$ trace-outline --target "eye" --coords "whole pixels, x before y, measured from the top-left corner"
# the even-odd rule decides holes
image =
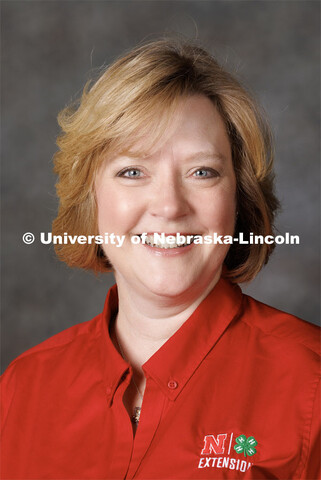
[[[126,168],[118,173],[117,176],[118,177],[122,177],[132,179],[138,179],[143,177],[143,174],[141,170],[137,168]]]
[[[202,168],[198,168],[192,175],[198,178],[203,179],[218,177],[220,176],[219,172],[211,168],[207,167],[200,167]]]

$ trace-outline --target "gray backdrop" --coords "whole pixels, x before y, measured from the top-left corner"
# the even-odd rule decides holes
[[[56,149],[55,140],[57,133],[56,114],[76,94],[80,92],[92,69],[107,63],[139,42],[165,33],[178,32],[189,38],[197,36],[208,49],[254,91],[268,113],[275,134],[277,189],[283,208],[278,220],[278,227],[281,233],[288,231],[301,236],[300,246],[279,246],[269,264],[254,282],[244,289],[260,300],[315,323],[319,320],[319,83],[320,50],[319,45],[319,1],[17,1],[11,0],[2,2],[2,232],[2,370],[18,354],[59,331],[76,323],[88,320],[101,311],[107,289],[114,282],[111,273],[97,278],[93,274],[68,269],[55,258],[53,249],[36,241],[32,246],[24,245],[21,238],[24,232],[50,231],[57,207],[52,169],[52,157]]]

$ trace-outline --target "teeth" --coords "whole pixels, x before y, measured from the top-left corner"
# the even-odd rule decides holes
[[[187,236],[182,235],[185,239],[187,241],[183,242],[174,242],[173,244],[172,239],[169,243],[166,236],[161,237],[160,239],[160,235],[147,235],[146,238],[145,243],[150,246],[159,248],[168,249],[176,248],[180,247],[184,247],[193,243],[194,237],[193,235],[188,235],[188,239],[186,238]]]

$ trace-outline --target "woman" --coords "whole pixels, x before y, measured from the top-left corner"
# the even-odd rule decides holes
[[[320,479],[318,460],[319,358],[317,327],[244,296],[236,283],[252,280],[267,261],[274,245],[229,242],[234,238],[271,235],[274,216],[278,204],[272,189],[272,159],[269,132],[253,101],[241,85],[201,48],[173,41],[161,40],[135,49],[108,68],[92,86],[85,89],[79,105],[65,109],[58,118],[62,129],[55,161],[60,209],[53,226],[53,235],[87,235],[87,244],[57,244],[57,255],[69,265],[101,272],[113,270],[117,285],[109,291],[103,313],[87,323],[74,326],[25,353],[12,363],[5,375],[3,478],[36,479],[212,479],[217,478]],[[97,244],[100,234],[106,241],[103,245]]]

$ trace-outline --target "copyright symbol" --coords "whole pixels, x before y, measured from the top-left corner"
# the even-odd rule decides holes
[[[32,244],[34,242],[35,238],[34,234],[29,232],[25,233],[22,237],[23,242],[26,244]]]

